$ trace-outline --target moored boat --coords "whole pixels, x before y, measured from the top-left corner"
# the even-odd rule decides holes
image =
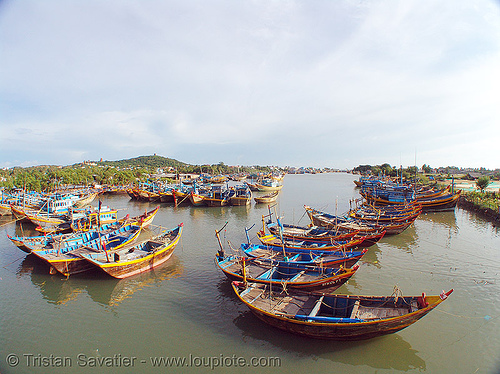
[[[225,183],[220,185],[213,185],[211,189],[203,199],[206,205],[210,207],[219,207],[224,206],[229,204],[230,199],[234,193],[234,190],[229,189]]]
[[[80,256],[82,253],[101,252],[107,253],[108,250],[117,249],[125,245],[134,241],[139,235],[141,231],[141,226],[137,225],[127,224],[118,229],[104,235],[99,235],[95,238],[89,241],[72,246],[56,246],[56,247],[38,250],[33,250],[30,252],[43,261],[50,265],[50,269],[51,273],[58,272],[65,276],[81,273],[94,268]]]
[[[275,287],[297,288],[306,290],[321,289],[335,290],[345,283],[358,269],[360,265],[355,265],[351,268],[337,267],[306,266],[299,264],[289,263],[266,263],[253,261],[247,258],[235,256],[225,256],[219,251],[216,257],[216,264],[223,273],[231,280],[235,280],[271,284]]]
[[[274,247],[283,248],[290,250],[310,251],[311,250],[334,251],[347,250],[354,248],[362,244],[364,240],[364,237],[355,237],[347,240],[326,242],[322,241],[306,240],[290,238],[281,238],[273,234],[266,235],[260,231],[256,235],[263,245]]]
[[[400,233],[407,229],[415,220],[419,214],[415,214],[404,220],[393,222],[370,222],[361,220],[351,217],[343,217],[334,215],[314,209],[308,206],[304,206],[309,217],[313,225],[321,226],[330,229],[343,228],[358,231],[360,235],[380,233],[385,230],[385,235],[395,235]]]
[[[255,187],[256,187],[258,191],[263,191],[267,192],[274,191],[279,191],[282,189],[283,185],[279,181],[269,178],[270,179],[265,179],[263,180],[259,183],[255,183]]]
[[[264,284],[233,282],[232,286],[235,293],[238,297],[251,311],[259,319],[272,326],[291,333],[314,338],[337,340],[359,340],[372,338],[397,332],[413,324],[430,312],[446,299],[454,291],[443,292],[439,295],[427,296],[423,293],[419,296],[400,296],[396,294],[389,296],[364,296],[329,294],[314,292],[307,293],[289,289],[285,292]]]
[[[248,186],[248,185],[244,184],[242,185],[238,185],[234,187],[234,194],[230,197],[229,201],[231,205],[236,206],[242,206],[249,205],[251,201],[252,197],[252,192]]]
[[[279,194],[279,191],[274,191],[270,193],[262,196],[260,196],[254,197],[254,201],[257,203],[270,203],[276,201],[277,198]]]
[[[263,245],[247,244],[242,244],[241,248],[245,255],[249,257],[254,258],[258,261],[271,262],[277,263],[282,262],[284,263],[289,262],[299,263],[303,265],[310,266],[337,267],[341,265],[345,267],[351,267],[359,261],[368,250],[367,248],[360,251],[323,251],[319,250],[311,251],[295,251],[292,249],[285,249],[274,247],[268,247]]]
[[[99,268],[106,273],[115,278],[124,278],[148,271],[162,264],[172,256],[173,252],[181,237],[183,225],[182,223],[175,228],[168,230],[164,230],[161,234],[135,244],[131,244],[124,246],[112,251],[96,253],[90,252],[80,254],[86,261]]]

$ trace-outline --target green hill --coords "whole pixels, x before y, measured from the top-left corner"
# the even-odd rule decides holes
[[[129,159],[116,161],[102,161],[98,162],[98,165],[104,165],[116,167],[120,168],[133,167],[156,168],[165,168],[169,167],[182,168],[190,165],[174,159],[164,157],[162,156],[154,155],[152,156],[141,156]]]

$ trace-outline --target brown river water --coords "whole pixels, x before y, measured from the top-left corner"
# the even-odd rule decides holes
[[[213,263],[218,246],[214,232],[228,222],[222,236],[236,247],[246,241],[244,228],[256,225],[250,232],[251,241],[257,243],[255,234],[268,207],[253,204],[248,207],[208,208],[162,204],[153,224],[171,227],[184,222],[183,237],[170,260],[156,270],[119,281],[95,272],[67,278],[49,274],[48,268],[14,246],[6,236],[31,231],[28,226],[10,222],[5,216],[0,223],[0,373],[59,373],[261,372],[284,373],[330,372],[341,373],[498,373],[500,369],[500,230],[473,214],[458,208],[450,212],[422,214],[404,233],[384,238],[370,249],[360,262],[360,270],[336,292],[369,295],[390,295],[396,285],[405,295],[434,294],[454,288],[453,294],[435,310],[413,325],[395,334],[366,341],[340,342],[309,339],[279,331],[258,320],[234,296],[229,282]],[[310,223],[304,212],[303,204],[334,214],[347,212],[350,199],[360,198],[353,181],[357,176],[341,173],[309,175],[286,175],[276,209],[286,223],[305,225]],[[120,210],[121,215],[135,215],[154,208],[155,204],[135,202],[127,196],[102,196],[103,203]]]

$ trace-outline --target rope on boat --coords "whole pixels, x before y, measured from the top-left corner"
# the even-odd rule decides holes
[[[437,311],[441,313],[455,317],[470,319],[484,319],[488,321],[494,320],[500,318],[500,315],[496,316],[497,317],[492,317],[488,315],[484,316],[471,316],[459,315],[444,311],[438,308],[435,308],[435,311]]]

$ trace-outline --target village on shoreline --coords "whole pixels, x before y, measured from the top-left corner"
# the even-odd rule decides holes
[[[210,165],[193,165],[156,155],[150,156],[142,156],[127,160],[113,161],[85,161],[81,163],[65,166],[44,165],[23,168],[17,167],[0,169],[0,189],[7,191],[22,188],[33,191],[51,191],[72,186],[97,187],[103,191],[134,185],[150,181],[165,181],[165,183],[177,183],[181,181],[192,181],[204,175],[223,175],[236,180],[246,176],[259,176],[275,174],[311,174],[341,172],[363,175],[383,175],[398,180],[416,180],[423,185],[435,185],[442,188],[449,187],[463,192],[458,205],[474,211],[496,223],[500,223],[500,169],[490,170],[483,168],[468,168],[448,167],[432,168],[425,164],[421,167],[412,166],[405,168],[392,166],[386,163],[379,165],[361,165],[350,170],[346,169],[301,167],[253,166],[232,166],[221,163]],[[486,184],[479,187],[479,179],[487,179]]]

